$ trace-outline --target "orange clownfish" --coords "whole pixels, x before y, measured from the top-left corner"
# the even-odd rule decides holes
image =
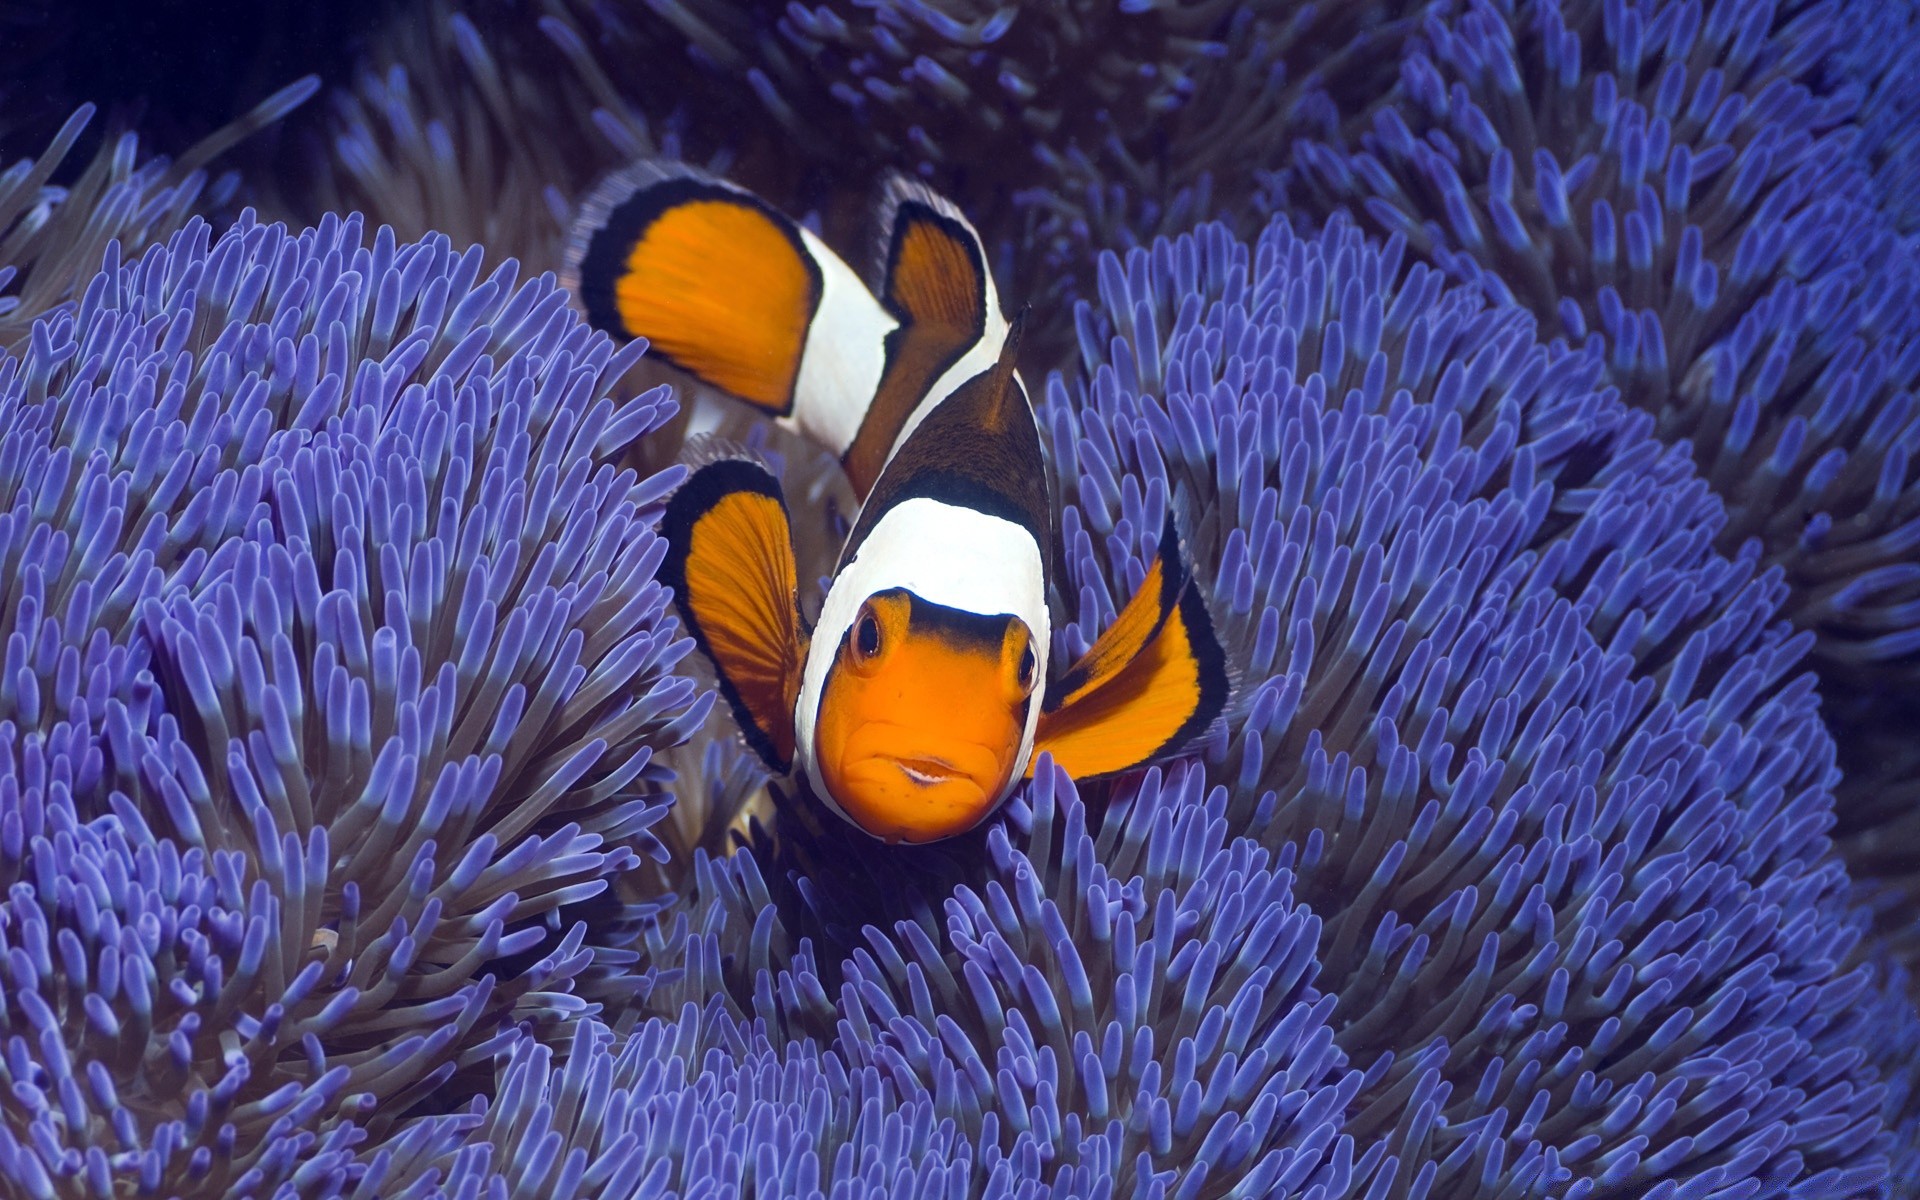
[[[880,212],[885,241],[874,291],[819,239],[744,190],[681,168],[649,164],[615,178],[587,207],[570,261],[571,282],[591,322],[622,337],[643,337],[676,366],[790,424],[839,456],[862,502],[815,622],[802,617],[789,517],[777,479],[750,457],[723,457],[699,465],[669,500],[661,527],[670,547],[660,572],[749,743],[775,773],[798,772],[825,803],[872,836],[890,842],[929,842],[971,830],[997,808],[1043,750],[1078,778],[1115,773],[1181,751],[1222,714],[1231,686],[1224,656],[1170,517],[1143,586],[1083,657],[1062,673],[1050,672],[1053,522],[1037,421],[1014,364],[1020,325],[1003,317],[977,232],[949,202],[907,180],[890,181]]]

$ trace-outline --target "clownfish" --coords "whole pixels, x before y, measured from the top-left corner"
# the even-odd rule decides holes
[[[832,810],[884,842],[929,842],[971,830],[998,807],[1043,751],[1077,778],[1112,774],[1181,752],[1221,716],[1231,690],[1230,672],[1170,514],[1142,586],[1090,648],[1064,672],[1051,671],[1054,524],[1036,415],[1014,365],[1022,324],[1003,315],[977,231],[948,200],[898,177],[883,192],[878,280],[872,290],[816,236],[743,189],[678,166],[647,164],[611,179],[584,208],[569,257],[569,280],[591,324],[623,338],[643,337],[673,365],[786,423],[838,456],[861,502],[815,621],[802,616],[789,512],[776,477],[754,457],[725,453],[697,463],[668,501],[660,526],[669,547],[660,573],[748,743],[777,775],[797,773]]]

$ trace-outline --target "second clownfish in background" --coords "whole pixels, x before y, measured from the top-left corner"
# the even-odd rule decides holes
[[[798,772],[828,805],[876,839],[924,843],[967,831],[991,814],[1044,750],[1076,778],[1115,773],[1181,752],[1223,712],[1230,673],[1170,515],[1144,584],[1084,656],[1060,673],[1050,670],[1053,523],[1037,422],[1014,364],[1020,330],[1003,315],[977,232],[949,202],[904,178],[888,182],[879,213],[883,239],[874,290],[815,236],[742,189],[675,164],[644,164],[608,181],[586,205],[569,260],[569,281],[592,324],[622,338],[647,337],[653,354],[793,427],[839,457],[862,503],[813,625],[801,614],[789,517],[777,479],[755,459],[733,455],[699,463],[668,502],[662,528],[670,547],[661,573],[749,743],[774,772]]]

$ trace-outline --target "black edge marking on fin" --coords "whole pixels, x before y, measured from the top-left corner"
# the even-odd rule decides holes
[[[977,233],[949,201],[897,174],[887,181],[880,208],[881,241],[876,296],[899,324],[884,337],[884,365],[879,386],[843,458],[843,465],[861,493],[871,489],[906,424],[936,382],[985,336],[991,281]]]
[[[1159,569],[1158,613],[1149,630],[1139,639],[1142,647],[1151,642],[1175,611],[1187,589],[1189,577],[1173,516],[1169,511],[1156,552]],[[1048,685],[1043,703],[1043,711],[1055,711],[1071,696],[1095,682],[1098,663],[1091,651],[1069,667],[1065,673]],[[1207,627],[1211,633],[1210,617]]]
[[[876,209],[874,253],[870,286],[875,296],[885,296],[896,265],[903,211],[918,211],[920,219],[928,219],[956,240],[969,246],[977,263],[980,281],[991,287],[991,278],[986,269],[983,245],[977,231],[957,205],[929,186],[897,170],[892,170],[883,180]]]
[[[984,334],[989,280],[982,247],[972,227],[959,218],[918,199],[901,202],[895,214],[879,296],[901,323],[940,328],[963,349]],[[925,280],[920,277],[945,264],[926,261],[919,257],[937,249],[958,260],[966,272],[965,277]],[[934,235],[943,240],[941,247],[920,243],[915,235]]]
[[[1214,626],[1211,614],[1199,584],[1188,572],[1178,600],[1178,609],[1198,671],[1200,695],[1194,711],[1183,724],[1150,758],[1160,758],[1175,754],[1202,735],[1227,708],[1233,693],[1233,673]]]
[[[1102,649],[1100,638],[1085,658],[1094,660],[1089,671],[1062,677],[1067,686],[1049,688],[1036,741],[1036,752],[1050,752],[1070,771],[1088,778],[1131,769],[1178,753],[1206,732],[1224,712],[1233,691],[1233,677],[1201,589],[1186,566],[1171,514],[1156,553],[1155,569],[1161,573],[1160,589],[1149,602],[1145,589],[1129,601],[1103,638],[1126,622],[1132,626]],[[1124,751],[1100,735],[1110,721],[1133,723],[1137,713],[1157,711],[1180,719],[1175,727],[1160,733],[1152,719],[1132,735],[1153,737],[1153,745]],[[1143,696],[1150,700],[1161,686],[1187,687],[1185,670],[1167,682],[1159,674],[1174,660],[1191,665],[1191,691],[1182,710],[1151,704],[1143,710],[1133,708]],[[1146,688],[1136,696],[1127,694],[1131,688]]]
[[[577,297],[591,325],[604,331],[628,337],[612,301],[612,285],[619,272],[618,252],[631,245],[634,237],[616,238],[609,231],[617,211],[644,191],[676,181],[689,181],[727,189],[729,185],[689,165],[671,160],[642,158],[603,177],[581,201],[570,228],[559,275],[559,284]]]
[[[755,397],[712,377],[713,371],[670,344],[674,339],[631,327],[619,304],[619,283],[629,273],[632,252],[658,220],[686,204],[717,200],[755,213],[783,236],[805,278],[810,322],[825,292],[821,268],[799,234],[798,226],[753,193],[684,164],[662,160],[643,160],[605,178],[582,204],[565,252],[561,281],[572,292],[591,326],[623,338],[647,338],[651,355],[710,384],[742,396],[760,410],[775,416],[791,416],[805,332],[800,332],[800,344],[792,346],[783,397]]]
[[[792,712],[765,714],[755,712],[714,650],[716,645],[698,616],[696,600],[689,595],[687,570],[697,524],[725,500],[744,493],[767,497],[777,504],[784,523],[788,515],[779,481],[761,463],[745,457],[718,457],[699,466],[669,499],[659,527],[668,547],[657,577],[673,591],[676,608],[690,635],[713,666],[719,690],[732,711],[743,738],[769,768],[782,775],[792,767]],[[797,596],[785,597],[791,612],[792,655],[802,655],[804,630],[797,608]],[[789,522],[785,550],[789,563],[794,562]],[[785,721],[785,727],[764,727],[769,716]],[[783,728],[788,748],[783,752],[778,742]]]

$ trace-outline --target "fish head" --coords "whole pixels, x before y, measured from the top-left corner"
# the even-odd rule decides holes
[[[814,760],[819,781],[843,814],[870,834],[887,842],[929,842],[971,830],[997,807],[1023,769],[1030,747],[1028,718],[1041,668],[1032,632],[1021,618],[1009,614],[981,615],[931,603],[902,588],[890,588],[867,596],[833,654],[815,723]]]

